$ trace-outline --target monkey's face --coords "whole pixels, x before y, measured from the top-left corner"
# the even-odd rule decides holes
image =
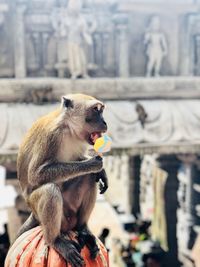
[[[64,97],[63,98],[63,102],[62,106],[63,106],[67,123],[69,128],[73,135],[75,135],[81,140],[85,141],[91,145],[95,143],[96,139],[102,136],[103,133],[107,131],[107,125],[104,119],[103,114],[104,108],[104,104],[98,100],[92,97],[84,95],[76,94]]]
[[[87,140],[89,144],[94,145],[95,142],[97,138],[101,137],[103,133],[105,133],[107,130],[107,125],[104,119],[103,114],[104,108],[105,106],[100,102],[98,101],[92,105],[87,109],[86,114],[85,120],[86,124],[86,128],[88,133]]]

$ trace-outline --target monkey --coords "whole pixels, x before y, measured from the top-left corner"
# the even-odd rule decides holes
[[[95,238],[86,226],[95,204],[97,191],[96,186],[96,182],[101,181],[100,193],[104,193],[108,187],[108,180],[103,165],[102,157],[96,155],[90,158],[85,157],[88,147],[94,144],[95,140],[107,131],[107,124],[103,118],[104,105],[102,102],[91,96],[80,94],[70,94],[62,97],[61,106],[56,110],[38,119],[27,133],[19,149],[17,161],[17,174],[24,198],[32,212],[30,216],[19,231],[18,236],[30,229],[40,224],[43,230],[44,238],[47,245],[53,247],[73,267],[78,267],[83,266],[84,262],[80,254],[82,247],[86,244],[90,251],[90,256],[94,259],[97,255],[99,250]],[[78,242],[72,241],[69,237],[70,230],[78,231]]]
[[[26,103],[33,103],[37,105],[40,105],[47,102],[53,103],[54,101],[53,92],[53,88],[51,87],[46,87],[44,88],[37,88],[39,89],[33,88],[29,89],[26,93],[23,100]]]
[[[140,122],[142,126],[142,128],[144,128],[146,120],[147,120],[148,115],[145,110],[143,106],[139,103],[138,104],[137,102],[136,107],[135,109],[138,114],[138,119]]]

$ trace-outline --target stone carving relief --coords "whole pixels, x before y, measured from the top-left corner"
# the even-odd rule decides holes
[[[26,4],[26,10],[20,17],[20,30],[24,32],[24,36],[18,38],[19,34],[16,34],[19,44],[15,51],[20,50],[21,65],[15,67],[15,73],[16,77],[38,77],[49,76],[47,77],[57,76],[61,78],[71,77],[73,79],[79,78],[98,77],[129,76],[127,28],[128,24],[124,25],[124,20],[120,17],[113,20],[116,9],[116,1],[106,1],[104,3],[80,0],[75,1],[71,0],[49,0],[43,5],[41,0],[32,0]],[[25,52],[23,53],[23,47],[22,42],[24,42]],[[18,54],[16,57],[16,64],[18,61]]]
[[[167,54],[168,52],[167,44],[165,34],[161,31],[160,22],[160,18],[157,16],[153,16],[150,21],[149,25],[146,31],[144,39],[144,43],[146,47],[147,62],[146,71],[146,76],[148,77],[152,76],[159,77],[163,59]]]
[[[92,34],[96,27],[95,20],[90,27],[81,12],[82,5],[81,1],[76,1],[71,0],[68,4],[67,8],[61,8],[57,13],[52,15],[52,24],[56,34],[58,43],[57,55],[58,61],[57,67],[60,77],[64,76],[64,69],[68,68],[71,78],[74,79],[81,77],[82,78],[88,78],[88,64],[85,50],[85,46],[92,46],[93,42],[92,38]]]
[[[136,18],[132,18],[128,10],[121,10],[122,6],[115,0],[100,1],[96,0],[49,0],[45,1],[39,0],[31,0],[23,2],[26,9],[22,15],[18,15],[20,18],[20,24],[16,28],[16,34],[18,46],[15,50],[16,54],[15,63],[19,65],[15,69],[15,77],[41,77],[45,76],[52,77],[68,78],[71,77],[72,79],[94,77],[118,77],[143,76],[145,71],[145,59],[143,49],[145,45],[147,58],[146,67],[146,76],[158,76],[166,70],[167,65],[161,73],[162,62],[168,51],[168,47],[166,37],[161,28],[159,16],[151,16],[146,32],[142,35],[144,46],[141,46],[141,33],[145,23],[144,15]],[[137,20],[140,26],[137,30],[133,27]],[[17,3],[15,12],[19,9],[22,4]],[[18,31],[24,32],[24,38],[20,37]],[[0,46],[0,52],[6,45]],[[134,48],[132,53],[130,48],[133,46]],[[25,52],[23,53],[23,46],[25,46]],[[0,41],[6,39],[0,37]],[[0,56],[0,61],[4,59]],[[20,67],[22,71],[17,71]],[[1,31],[1,22],[0,24],[0,33]],[[17,58],[21,58],[20,62]]]

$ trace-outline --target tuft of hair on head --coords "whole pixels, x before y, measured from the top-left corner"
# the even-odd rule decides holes
[[[67,97],[73,100],[77,101],[86,100],[86,101],[89,100],[95,100],[95,98],[89,95],[87,95],[80,93],[76,93],[78,94],[71,94],[67,95]]]

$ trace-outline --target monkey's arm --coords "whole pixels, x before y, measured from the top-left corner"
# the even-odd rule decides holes
[[[101,194],[105,193],[108,188],[108,180],[107,175],[105,169],[102,169],[101,172],[94,174],[96,177],[96,182],[99,182],[100,195]]]
[[[63,182],[69,179],[79,176],[91,173],[95,173],[101,171],[103,165],[102,158],[98,156],[97,156],[90,159],[82,161],[76,161],[64,163],[60,162],[47,162],[39,166],[35,165],[29,166],[29,171],[28,175],[29,183],[34,186],[45,184],[51,182]]]

